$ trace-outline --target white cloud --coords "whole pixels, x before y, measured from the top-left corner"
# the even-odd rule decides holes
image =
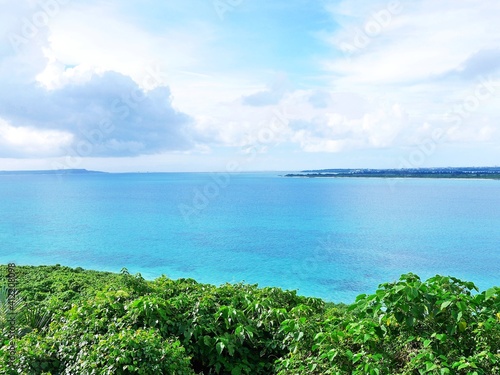
[[[19,126],[15,127],[0,118],[0,157],[10,156],[25,157],[45,157],[56,156],[62,153],[66,148],[70,146],[74,138],[72,134],[64,131],[38,129],[28,126]]]
[[[357,25],[351,31],[351,25],[337,31],[330,38],[334,47],[341,49],[343,40],[353,43],[359,34],[364,35],[367,40],[364,47],[360,46],[355,52],[345,54],[344,58],[324,62],[327,68],[346,77],[340,81],[346,84],[405,84],[429,79],[456,69],[469,58],[480,51],[499,47],[500,31],[497,26],[500,9],[499,3],[491,1],[482,2],[472,1],[439,1],[425,0],[417,2],[401,1],[402,9],[400,13],[393,15],[388,25],[380,27],[381,31],[376,35],[370,36],[365,29],[367,22],[373,21],[373,16],[376,12],[370,14],[369,10],[374,8],[386,12],[387,2],[377,2],[362,0],[342,1],[338,7],[347,8],[351,12],[366,12],[365,21],[360,23],[359,17],[353,20]]]
[[[399,137],[405,129],[407,113],[398,105],[387,108],[380,107],[368,110],[362,106],[356,115],[348,107],[346,113],[333,102],[330,106],[318,109],[311,107],[307,109],[301,107],[295,114],[290,126],[295,130],[295,134],[290,138],[294,142],[299,143],[302,149],[307,152],[339,152],[352,149],[383,148],[393,146],[399,142]],[[291,105],[290,108],[298,108]],[[358,97],[357,101],[362,103]],[[332,93],[332,97],[337,96]]]
[[[185,114],[174,109],[171,104],[170,91],[168,87],[158,87],[147,92],[143,91],[131,78],[115,72],[108,72],[101,74],[93,74],[88,81],[77,84],[73,83],[53,90],[48,90],[35,84],[18,85],[7,90],[0,90],[0,115],[15,127],[26,126],[46,132],[55,131],[51,135],[56,135],[60,132],[71,134],[73,142],[67,153],[83,156],[119,156],[158,153],[167,150],[186,150],[194,146],[191,131],[191,118]],[[29,155],[36,156],[35,152],[30,151]],[[27,133],[19,133],[27,136]]]
[[[417,108],[417,112],[427,112],[438,104],[438,110],[443,111],[442,105],[448,105],[457,90],[462,90],[471,85],[470,79],[477,79],[483,72],[476,68],[477,77],[470,77],[466,80],[446,79],[446,75],[464,68],[472,57],[484,51],[496,48],[500,45],[500,29],[496,27],[500,13],[499,2],[443,1],[438,2],[426,0],[415,3],[402,1],[402,10],[400,14],[394,15],[388,27],[382,29],[380,35],[371,38],[367,46],[352,54],[325,62],[326,69],[335,74],[334,86],[375,95],[382,92],[389,98]],[[353,11],[370,9],[365,1],[357,1],[341,2],[342,7],[348,8]],[[388,5],[378,1],[379,9],[383,10]],[[341,30],[336,33],[345,37],[345,32]],[[338,49],[340,44],[333,44]],[[376,7],[370,2],[371,8]]]
[[[147,32],[144,27],[134,22],[134,18],[121,14],[120,7],[116,4],[100,2],[94,5],[80,5],[68,8],[64,13],[64,17],[57,17],[51,26],[51,33],[49,39],[50,48],[56,59],[66,65],[76,66],[81,64],[119,72],[131,76],[140,84],[141,75],[147,67],[146,64],[161,60],[167,70],[181,67],[188,68],[199,63],[196,58],[203,49],[202,42],[210,38],[210,30],[199,30],[195,35],[186,25],[186,30],[165,28],[164,32],[156,33]]]
[[[488,142],[493,139],[500,125],[498,109],[499,87],[495,93],[479,100],[479,105],[459,119],[460,126],[454,126],[445,120],[446,114],[455,113],[476,91],[478,86],[486,77],[500,78],[500,64],[498,60],[500,41],[500,30],[497,26],[500,15],[500,3],[491,1],[484,2],[470,1],[439,1],[425,0],[417,2],[400,1],[400,10],[391,13],[391,3],[383,1],[349,0],[329,4],[328,10],[341,27],[332,33],[323,32],[319,36],[333,47],[337,54],[333,57],[322,61],[323,68],[330,73],[330,91],[352,95],[362,94],[371,105],[359,110],[363,124],[357,132],[344,120],[345,137],[333,134],[316,139],[310,136],[311,144],[324,145],[313,149],[338,151],[351,147],[396,147],[416,144],[432,134],[434,127],[442,128],[449,136],[445,138],[445,142]],[[381,106],[403,109],[406,115],[402,116],[381,110]],[[307,144],[305,134],[300,133],[301,144]],[[478,118],[487,118],[487,125],[478,123]],[[334,107],[325,105],[324,111],[336,111]],[[322,129],[322,125],[315,123],[310,129]]]
[[[302,56],[304,40],[292,40],[285,34],[277,45],[285,51],[276,65],[277,55],[257,46],[267,37],[278,38],[280,21],[265,31],[258,29],[259,18],[244,18],[244,7],[222,23],[209,5],[176,1],[148,6],[114,1],[67,2],[16,55],[6,39],[0,45],[0,117],[9,122],[3,125],[2,156],[14,152],[20,156],[56,155],[65,144],[74,152],[105,119],[111,121],[114,130],[94,142],[89,156],[124,157],[152,154],[171,158],[172,152],[197,154],[204,161],[224,149],[236,153],[257,143],[260,152],[271,154],[282,145],[295,152],[347,154],[353,149],[360,153],[392,151],[415,145],[429,137],[437,126],[444,130],[446,144],[490,145],[499,140],[500,115],[498,111],[500,86],[473,110],[458,114],[484,76],[500,81],[500,29],[496,26],[500,15],[500,3],[492,1],[400,1],[401,11],[391,13],[387,0],[343,0],[334,2],[327,8],[334,21],[320,34],[330,51],[321,50]],[[22,22],[40,10],[40,2],[26,1],[4,2],[0,16],[0,32],[22,33]],[[276,111],[286,113],[286,121],[267,143],[261,140],[272,125]],[[262,68],[264,60],[271,66],[283,65],[282,72]],[[319,60],[317,71],[308,71],[302,67]],[[262,1],[253,11],[266,12],[266,5]],[[18,137],[30,137],[34,141],[17,142]],[[374,21],[383,23],[373,34]],[[355,49],[345,52],[346,44],[355,45]],[[242,29],[236,29],[237,20],[242,22]],[[307,80],[304,75],[323,78]],[[373,35],[363,36],[370,27]]]

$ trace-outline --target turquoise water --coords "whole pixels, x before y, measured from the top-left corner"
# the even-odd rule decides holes
[[[373,291],[380,283],[397,279],[402,273],[414,272],[425,278],[438,274],[451,275],[475,282],[481,289],[500,284],[500,181],[481,180],[387,179],[308,179],[279,177],[278,173],[229,175],[205,174],[120,174],[52,176],[48,175],[0,176],[0,263],[15,262],[20,265],[58,264],[119,272],[123,266],[150,279],[163,274],[173,278],[190,277],[199,281],[217,284],[242,281],[299,290],[301,294],[321,297],[331,301],[352,302],[357,294]]]

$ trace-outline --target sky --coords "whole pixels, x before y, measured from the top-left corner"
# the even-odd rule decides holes
[[[53,169],[83,168],[113,172],[288,171],[329,168],[401,168],[500,165],[500,2],[496,0],[411,0],[391,1],[367,0],[105,0],[0,0],[0,170]]]

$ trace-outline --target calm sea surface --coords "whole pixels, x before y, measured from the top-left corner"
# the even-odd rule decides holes
[[[299,290],[300,294],[321,297],[331,301],[352,302],[358,294],[372,292],[380,283],[397,279],[402,273],[413,272],[425,278],[438,274],[451,275],[476,283],[481,289],[500,284],[500,180],[372,179],[361,178],[321,179],[283,178],[277,173],[228,175],[208,174],[120,174],[52,176],[48,175],[0,176],[0,263],[15,262],[20,265],[57,264],[112,271],[127,267],[131,273],[140,272],[145,278],[154,278],[164,274],[172,278],[189,277],[199,281],[217,284],[242,281]]]

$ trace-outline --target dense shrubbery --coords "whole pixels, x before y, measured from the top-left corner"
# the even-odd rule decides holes
[[[471,294],[476,289],[473,283],[460,281],[456,278],[437,276],[423,282],[415,274],[402,275],[398,282],[382,284],[375,294],[358,296],[356,302],[345,311],[333,309],[320,316],[313,323],[302,320],[286,320],[281,327],[288,333],[290,342],[296,343],[290,357],[278,360],[279,374],[464,374],[500,374],[500,288],[492,288],[480,294]],[[310,336],[305,339],[305,345],[295,336],[297,331],[308,332]]]
[[[474,284],[453,278],[437,276],[424,282],[414,274],[403,275],[399,281],[381,285],[374,295],[361,295],[351,306],[327,304],[318,299],[302,297],[293,292],[242,284],[216,286],[200,284],[191,279],[171,280],[164,277],[149,282],[124,270],[120,275],[56,266],[52,267],[17,267],[19,290],[16,354],[12,359],[14,366],[9,368],[7,325],[5,318],[5,299],[0,289],[0,325],[3,341],[0,351],[0,374],[243,374],[500,374],[500,288],[496,287],[481,293],[475,291]],[[6,274],[6,267],[0,267],[0,272]]]

